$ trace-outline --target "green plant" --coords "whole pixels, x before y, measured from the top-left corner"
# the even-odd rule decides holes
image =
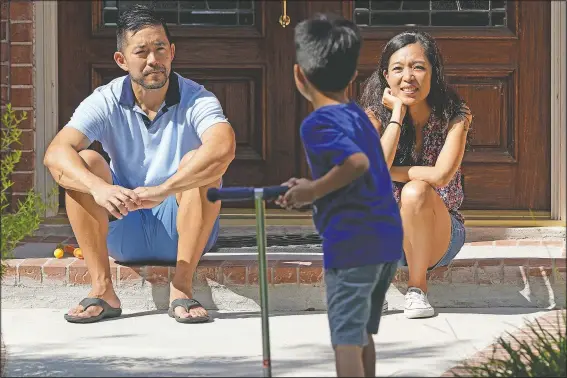
[[[566,311],[558,311],[556,328],[549,330],[537,319],[532,323],[528,323],[525,333],[531,337],[521,339],[508,332],[509,340],[501,336],[496,344],[506,352],[506,357],[495,357],[495,353],[484,363],[479,366],[465,365],[466,376],[477,377],[567,377],[567,342],[565,332],[567,324]]]
[[[18,206],[14,211],[10,211],[8,191],[13,184],[10,177],[16,165],[21,160],[21,150],[12,148],[16,144],[20,144],[20,138],[22,131],[17,126],[28,117],[25,111],[19,117],[9,103],[2,115],[1,145],[0,150],[1,155],[0,166],[1,191],[0,195],[1,233],[1,244],[0,251],[1,255],[0,274],[0,280],[5,272],[5,259],[10,258],[13,250],[22,239],[37,230],[44,214],[48,207],[47,203],[42,200],[41,196],[32,189],[27,192],[23,200],[18,200]]]

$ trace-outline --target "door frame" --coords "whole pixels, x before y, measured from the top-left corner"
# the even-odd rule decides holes
[[[59,130],[58,73],[58,35],[57,2],[52,0],[34,2],[35,6],[35,100],[36,133],[35,152],[35,187],[45,200],[57,185],[43,163],[44,154],[47,146]],[[551,4],[551,102],[550,106],[551,118],[551,209],[551,220],[567,221],[566,207],[567,203],[566,194],[567,187],[566,164],[566,156],[567,113],[563,105],[567,100],[567,74],[566,70],[567,62],[567,52],[565,47],[567,43],[567,3],[554,0]],[[57,210],[49,211],[48,216],[54,216]]]

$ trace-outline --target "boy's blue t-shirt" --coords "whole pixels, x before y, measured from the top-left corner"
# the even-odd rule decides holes
[[[314,181],[327,174],[335,165],[340,165],[350,156],[356,153],[364,153],[370,161],[370,168],[365,174],[346,186],[315,201],[313,205],[313,217],[315,225],[323,240],[324,268],[345,268],[396,261],[402,257],[403,249],[402,242],[403,236],[400,212],[393,195],[391,178],[385,161],[378,134],[365,113],[355,102],[325,106],[313,111],[302,123],[300,133]]]

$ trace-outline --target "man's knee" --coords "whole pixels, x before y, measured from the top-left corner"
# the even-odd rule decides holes
[[[401,192],[400,199],[402,209],[410,209],[413,211],[419,211],[427,208],[429,202],[428,200],[431,196],[433,189],[429,184],[423,181],[419,180],[414,180],[405,184]]]
[[[108,164],[101,154],[93,150],[83,150],[79,152],[79,155],[83,160],[85,164],[89,171],[105,180],[107,183],[112,184],[112,175]]]

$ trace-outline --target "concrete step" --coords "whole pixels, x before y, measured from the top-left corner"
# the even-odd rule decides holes
[[[494,242],[489,245],[469,243],[449,266],[435,269],[429,273],[429,298],[434,307],[509,307],[564,308],[566,303],[566,266],[564,241],[525,240],[523,244],[519,241]],[[36,243],[46,253],[40,258],[23,258],[8,260],[8,269],[2,284],[2,305],[6,308],[42,307],[55,308],[70,308],[88,293],[90,280],[84,261],[73,258],[56,259],[47,257],[53,251],[54,243]],[[258,263],[256,247],[226,249],[205,255],[199,265],[193,281],[195,296],[206,308],[221,311],[259,311]],[[268,248],[268,270],[270,309],[274,311],[299,311],[326,310],[321,249],[316,246],[289,246]],[[164,309],[168,307],[169,283],[175,272],[174,267],[151,264],[140,266],[126,266],[111,260],[111,270],[115,287],[125,309],[136,310]],[[403,308],[403,296],[407,286],[408,268],[401,267],[387,295],[392,309],[399,310]]]

